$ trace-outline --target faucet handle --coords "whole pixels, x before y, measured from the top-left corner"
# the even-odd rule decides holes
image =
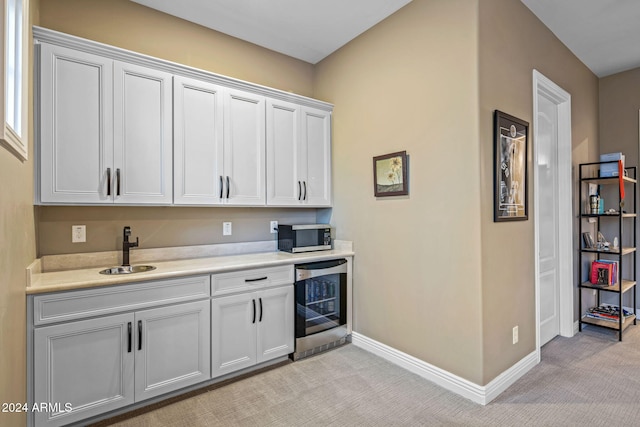
[[[138,247],[139,243],[139,237],[136,237],[136,239],[135,243],[130,243],[130,247]]]

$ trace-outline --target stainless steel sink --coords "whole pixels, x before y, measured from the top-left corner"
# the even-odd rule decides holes
[[[130,274],[149,271],[156,269],[156,266],[144,265],[138,265],[134,266],[120,266],[108,268],[100,271],[99,273],[107,275],[122,274]]]

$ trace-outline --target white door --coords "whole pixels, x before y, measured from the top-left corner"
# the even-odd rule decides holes
[[[115,203],[148,204],[171,204],[173,183],[172,172],[172,75],[167,73],[131,64],[115,61],[114,66],[114,159],[116,196]]]
[[[135,400],[140,401],[210,379],[210,302],[206,300],[135,312]]]
[[[225,187],[223,196],[227,204],[242,205],[264,205],[266,200],[265,177],[265,98],[259,95],[236,90],[228,90],[225,95],[224,112],[224,182]]]
[[[302,118],[302,136],[305,146],[299,161],[306,162],[306,178],[303,183],[303,199],[306,204],[314,206],[331,206],[331,113],[325,111],[304,107]]]
[[[557,105],[546,97],[540,97],[538,101],[537,124],[537,137],[536,141],[538,152],[537,166],[538,182],[539,248],[540,324],[540,342],[541,346],[559,334],[559,293],[558,250],[558,163],[557,146],[558,142]]]
[[[256,325],[258,313],[258,302],[255,292],[215,298],[211,302],[211,327],[212,339],[211,343],[212,353],[212,378],[236,371],[256,364]]]
[[[113,138],[112,129],[112,60],[82,52],[42,43],[40,47],[40,157],[40,201],[47,203],[113,203],[113,192],[107,177],[113,174],[112,163]]]
[[[574,333],[574,312],[573,301],[575,290],[573,256],[572,170],[571,117],[571,95],[536,70],[533,73],[534,124],[533,129],[534,171],[534,218],[535,240],[536,331],[536,350],[540,358],[540,347],[557,335],[571,337]]]
[[[294,328],[294,285],[286,286],[264,290],[258,294],[259,300],[259,308],[257,337],[258,341],[257,348],[257,363],[273,359],[280,356],[284,356],[294,352],[294,338],[295,333]]]
[[[125,406],[134,403],[134,357],[131,331],[134,314],[121,314],[100,318],[80,321],[38,328],[34,330],[34,402],[50,403],[54,405],[53,412],[35,412],[36,425],[56,426],[63,425]],[[65,403],[71,404],[71,412],[65,412]]]
[[[267,204],[282,206],[295,206],[302,203],[302,184],[306,177],[306,161],[301,165],[298,159],[302,156],[301,149],[305,147],[300,143],[300,106],[292,103],[277,100],[267,99],[266,141],[267,173]]]
[[[223,195],[223,129],[222,88],[213,84],[183,77],[175,76],[174,81],[174,200],[174,204],[203,205],[221,204]]]

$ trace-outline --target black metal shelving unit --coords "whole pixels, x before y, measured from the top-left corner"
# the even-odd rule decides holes
[[[585,325],[593,325],[618,331],[618,340],[622,340],[624,330],[631,324],[636,325],[636,279],[637,275],[636,238],[636,225],[637,221],[636,200],[637,171],[635,167],[625,168],[623,179],[625,198],[620,189],[620,180],[618,176],[608,177],[600,177],[601,166],[607,164],[618,163],[614,161],[585,163],[579,165],[579,232],[578,236],[579,258],[578,266],[579,290],[579,331]],[[596,291],[596,306],[600,306],[602,292],[617,294],[617,302],[620,314],[617,321],[597,319],[586,317],[582,302],[583,292],[585,290]],[[595,219],[596,225],[596,234],[606,222],[613,223],[610,227],[615,226],[617,221],[619,246],[618,250],[599,248],[586,248],[583,239],[583,234],[585,226],[589,219]],[[588,268],[587,279],[584,279],[585,260],[593,261],[604,257],[618,262],[618,279],[616,284],[607,286],[593,284],[590,280],[590,268]],[[617,205],[614,212],[590,213],[588,199],[588,187],[589,183],[612,188],[608,195],[617,194]],[[624,317],[623,302],[623,297],[627,292],[631,292],[633,313],[629,316]],[[616,192],[612,186],[619,186]],[[627,242],[625,247],[622,242]]]

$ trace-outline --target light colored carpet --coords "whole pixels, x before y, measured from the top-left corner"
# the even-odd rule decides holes
[[[590,329],[570,338],[557,337],[542,348],[542,362],[487,406],[481,406],[447,391],[374,355],[352,345],[347,345],[320,355],[282,366],[129,419],[111,425],[122,427],[165,426],[179,427],[210,426],[525,426],[640,426],[640,325],[628,328],[622,343],[611,333],[603,333]]]

